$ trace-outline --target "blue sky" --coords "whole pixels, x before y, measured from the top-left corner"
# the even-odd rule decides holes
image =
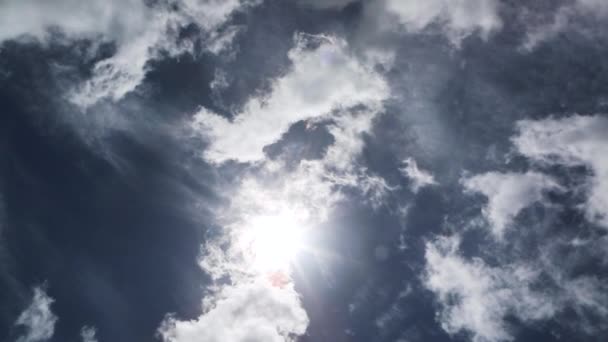
[[[146,1],[8,0],[0,4],[0,310],[0,341],[112,341],[213,342],[368,341],[389,342],[448,341],[596,341],[608,338],[608,133],[607,38],[608,5],[598,0],[541,1],[459,0],[160,0]]]

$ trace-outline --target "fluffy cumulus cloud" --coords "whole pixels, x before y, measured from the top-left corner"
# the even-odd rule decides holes
[[[292,336],[304,334],[308,323],[308,318],[304,309],[300,306],[298,297],[292,288],[278,288],[262,282],[256,282],[228,288],[221,294],[222,298],[207,312],[197,320],[180,322],[172,319],[167,320],[158,332],[165,341],[176,342],[189,342],[206,341],[213,342],[236,341],[265,342],[277,342],[292,341]]]
[[[480,259],[467,260],[458,254],[459,238],[452,238],[441,238],[433,243],[429,243],[426,250],[427,270],[425,281],[426,287],[435,293],[442,308],[438,318],[444,330],[452,335],[464,330],[472,334],[472,341],[479,342],[509,341],[513,339],[505,318],[510,313],[526,320],[536,320],[553,316],[558,309],[551,299],[530,289],[538,274],[533,270],[524,266],[513,266],[502,268],[493,268],[487,265]]]
[[[534,203],[542,200],[546,191],[553,189],[558,189],[561,187],[551,178],[543,174],[535,172],[519,173],[509,173],[489,172],[463,180],[463,185],[468,192],[481,193],[487,198],[488,203],[483,209],[483,213],[491,225],[491,230],[494,236],[498,238],[502,238],[505,231],[512,223],[520,211]]]
[[[220,163],[230,160],[242,162],[252,162],[264,159],[264,147],[277,142],[293,123],[303,120],[308,120],[328,115],[334,111],[362,104],[378,106],[387,96],[388,90],[385,81],[370,68],[363,65],[347,51],[345,42],[335,38],[319,36],[314,37],[299,35],[296,39],[296,47],[290,51],[289,56],[292,63],[292,70],[274,82],[270,94],[252,98],[233,121],[204,109],[197,114],[193,126],[209,137],[210,145],[205,152],[205,159],[215,163]],[[307,46],[312,41],[320,45],[312,50]]]
[[[513,142],[520,153],[539,163],[548,164],[559,164],[569,166],[587,166],[591,172],[586,189],[588,196],[585,211],[589,220],[608,227],[608,158],[608,134],[608,118],[599,115],[593,116],[574,115],[569,117],[559,119],[555,118],[549,118],[541,120],[524,120],[517,123],[519,134],[513,138]]]
[[[498,11],[500,3],[496,0],[431,0],[427,1],[405,0],[385,0],[387,12],[395,14],[399,21],[408,31],[417,32],[422,30],[433,24],[439,24],[443,26],[446,34],[456,43],[461,39],[475,32],[480,33],[483,37],[487,37],[491,33],[501,28],[502,24]]]
[[[423,187],[437,184],[433,175],[429,172],[425,170],[419,168],[416,162],[413,158],[408,158],[403,162],[404,166],[399,169],[402,174],[409,179],[411,183],[410,187],[415,194],[417,192]]]
[[[213,47],[226,39],[215,30],[226,21],[230,14],[241,6],[241,1],[197,1],[193,0],[149,2],[141,0],[126,0],[92,1],[62,0],[50,2],[31,0],[8,0],[0,3],[0,43],[7,40],[35,38],[43,42],[49,42],[51,29],[61,31],[68,39],[88,39],[115,43],[116,53],[110,57],[100,61],[93,67],[91,79],[71,90],[68,96],[71,101],[85,109],[103,99],[119,100],[138,86],[145,76],[147,62],[158,57],[161,50],[173,56],[182,53],[190,48],[189,42],[180,43],[177,36],[180,28],[193,24],[198,25],[212,38],[207,44]]]
[[[25,333],[17,339],[17,342],[36,342],[47,341],[53,336],[56,323],[58,319],[52,311],[50,306],[53,304],[54,300],[48,296],[43,288],[38,287],[34,289],[34,295],[31,303],[20,315],[15,323],[18,326],[25,328]]]

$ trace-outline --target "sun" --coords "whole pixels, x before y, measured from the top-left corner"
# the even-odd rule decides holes
[[[252,218],[243,237],[244,243],[244,254],[255,271],[266,273],[279,271],[286,272],[290,270],[296,256],[302,249],[304,237],[304,228],[298,224],[297,220],[293,216],[288,213],[282,213],[277,215],[265,215]]]

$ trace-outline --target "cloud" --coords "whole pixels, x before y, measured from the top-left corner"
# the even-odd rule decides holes
[[[168,13],[156,12],[140,0],[81,1],[75,0],[62,0],[50,2],[31,0],[7,0],[0,5],[0,41],[33,37],[43,42],[48,42],[52,37],[49,33],[51,29],[59,30],[66,35],[68,39],[87,39],[108,41],[116,43],[117,51],[115,55],[98,63],[93,70],[93,75],[89,81],[74,90],[70,97],[76,103],[84,107],[91,105],[103,98],[117,100],[135,88],[145,76],[144,66],[151,57],[152,49],[159,43],[165,33]]]
[[[82,342],[96,342],[98,341],[96,337],[96,329],[93,327],[86,326],[81,329],[80,335],[81,335]]]
[[[426,244],[426,268],[424,279],[425,286],[434,293],[440,306],[438,319],[445,331],[451,334],[466,332],[475,342],[513,341],[515,333],[513,319],[521,324],[531,325],[538,321],[555,320],[562,326],[569,325],[592,336],[600,329],[605,329],[603,322],[608,314],[608,298],[603,278],[588,272],[582,272],[579,268],[598,256],[584,242],[571,240],[578,232],[557,230],[539,226],[533,234],[514,235],[502,245],[492,245],[492,264],[480,258],[466,258],[460,254],[460,236],[442,237]],[[608,155],[606,134],[608,122],[603,116],[575,116],[560,119],[524,120],[517,122],[518,132],[512,139],[517,151],[533,161],[532,167],[557,165],[574,166],[586,165],[592,171],[587,180],[589,195],[586,208],[587,218],[603,224],[606,211],[604,192],[599,193],[607,174],[604,155]],[[563,191],[564,187],[553,178],[538,172],[529,171],[525,173],[513,173],[489,172],[461,180],[466,191],[483,194],[489,200],[483,211],[490,224],[494,236],[501,239],[520,211],[535,202],[542,202],[545,192],[549,190]],[[529,238],[537,236],[540,243],[531,249]],[[482,255],[491,251],[481,245]],[[572,313],[576,323],[570,323]]]
[[[209,341],[289,341],[306,331],[308,318],[293,287],[291,275],[294,260],[269,260],[263,257],[269,250],[262,252],[256,249],[257,231],[265,229],[277,230],[273,236],[295,234],[299,237],[326,220],[334,207],[344,196],[341,189],[352,188],[360,190],[373,206],[381,205],[383,195],[391,189],[382,178],[368,174],[366,169],[358,165],[357,160],[364,146],[363,135],[370,133],[374,119],[382,110],[382,103],[389,95],[384,79],[349,53],[345,42],[330,37],[298,35],[290,55],[293,66],[285,75],[274,81],[269,94],[252,98],[232,122],[204,109],[195,116],[192,126],[197,134],[210,143],[202,156],[213,163],[222,164],[230,159],[249,164],[242,172],[237,183],[224,190],[230,202],[215,214],[221,232],[216,238],[206,241],[200,261],[201,266],[213,279],[214,287],[204,299],[204,313],[195,321],[183,321],[169,317],[158,331],[166,342],[184,342],[203,339]],[[279,141],[291,125],[301,120],[321,125],[332,135],[333,141],[319,159],[299,160],[295,167],[288,167],[283,154],[267,159],[263,148]],[[265,248],[273,250],[280,241],[264,241]],[[273,285],[272,279],[278,270],[281,277],[281,286]],[[304,238],[298,238],[294,250],[305,248]]]
[[[247,253],[243,253],[243,247],[239,240],[251,229],[252,223],[262,217],[276,217],[285,224],[284,218],[288,217],[289,225],[311,229],[324,222],[338,203],[345,199],[342,189],[355,189],[360,191],[372,207],[379,207],[383,202],[384,196],[393,189],[380,177],[368,174],[366,169],[359,166],[356,160],[363,148],[362,135],[370,131],[372,121],[377,112],[367,110],[337,114],[329,130],[334,136],[334,142],[327,149],[323,157],[317,160],[302,160],[294,170],[287,168],[283,160],[265,160],[259,167],[243,172],[236,187],[227,195],[230,199],[229,206],[222,208],[218,215],[219,224],[223,227],[223,236],[217,241],[210,241],[206,246],[206,253],[201,259],[202,267],[216,280],[227,276],[238,279],[247,279],[252,276],[257,276],[250,257]],[[228,247],[219,247],[228,243]]]
[[[84,2],[76,0],[59,0],[51,2],[32,0],[8,0],[0,3],[0,43],[13,39],[24,39],[33,37],[43,42],[47,42],[51,39],[50,30],[59,30],[69,39],[86,39],[115,43],[116,53],[112,56],[98,62],[93,68],[91,78],[68,92],[68,99],[85,109],[104,99],[117,101],[136,88],[145,77],[147,63],[159,57],[161,51],[171,56],[175,56],[191,49],[191,42],[178,42],[179,29],[193,23],[208,33],[213,41],[205,43],[218,52],[232,40],[216,31],[229,17],[232,12],[254,1],[201,1],[189,0],[148,3],[141,0],[97,0]]]
[[[499,2],[495,0],[431,0],[427,1],[407,0],[385,0],[386,10],[390,13],[395,15],[400,23],[410,32],[418,32],[434,24],[441,24],[446,34],[451,38],[453,42],[457,43],[463,38],[477,32],[483,37],[487,37],[491,33],[502,28],[502,22],[498,12]]]
[[[146,25],[145,21],[149,13],[144,3],[138,0],[117,0],[84,2],[76,0],[61,0],[50,2],[31,0],[5,0],[0,5],[0,41],[22,38],[26,36],[32,36],[42,40],[50,39],[49,29],[60,29],[67,35],[77,38],[91,38],[98,34],[102,34],[112,40],[121,42],[140,33]]]
[[[53,337],[55,325],[58,319],[51,310],[51,306],[54,300],[48,296],[43,288],[37,287],[34,290],[34,295],[30,306],[22,312],[15,323],[18,326],[23,326],[25,329],[25,334],[21,336],[17,339],[17,342],[31,342],[46,341]]]
[[[269,95],[255,97],[249,100],[242,110],[232,121],[203,108],[196,116],[192,126],[203,135],[208,137],[210,143],[204,154],[206,159],[214,163],[221,163],[231,160],[242,162],[253,162],[263,160],[265,156],[263,151],[264,147],[276,143],[292,124],[302,120],[307,120],[327,116],[335,111],[360,105],[379,106],[381,101],[388,97],[388,88],[382,77],[350,55],[345,42],[331,37],[299,35],[295,38],[297,46],[288,53],[293,66],[284,76],[273,82]],[[319,46],[312,49],[308,47],[312,43]]]
[[[590,168],[593,174],[588,178],[587,187],[588,197],[585,209],[586,216],[589,220],[608,228],[608,157],[608,134],[608,118],[599,115],[589,116],[574,115],[569,117],[559,119],[553,118],[538,120],[522,120],[517,123],[518,133],[512,140],[518,151],[527,157],[537,162],[545,164],[557,164],[569,166],[586,166]]]
[[[166,51],[170,55],[176,55],[187,50],[188,46],[180,47],[176,42],[177,38],[168,36],[168,26],[171,19],[175,20],[170,13],[150,13],[146,24],[136,36],[131,37],[129,43],[119,45],[116,53],[112,56],[97,63],[93,68],[91,78],[73,90],[69,97],[72,102],[83,108],[87,108],[104,99],[109,99],[115,102],[120,100],[127,94],[135,89],[143,80],[147,71],[146,66],[149,61],[155,59],[160,51]]]
[[[247,284],[226,288],[215,305],[197,320],[182,322],[169,318],[158,331],[165,342],[195,342],[199,341],[218,342],[275,342],[294,341],[293,335],[303,335],[308,324],[308,318],[305,311],[300,305],[298,296],[291,287],[281,288],[273,286],[269,283],[260,281]]]
[[[563,4],[558,8],[547,23],[540,25],[527,27],[527,33],[523,48],[528,51],[533,49],[541,43],[556,37],[560,33],[570,29],[581,30],[584,26],[579,25],[579,21],[585,22],[590,18],[605,18],[608,14],[608,3],[601,0],[574,0]]]
[[[515,315],[525,321],[551,318],[561,307],[550,297],[532,290],[529,286],[538,278],[538,272],[526,266],[509,266],[502,268],[494,268],[487,265],[480,259],[467,260],[458,254],[459,237],[441,238],[434,242],[426,244],[426,264],[425,286],[435,293],[440,304],[441,310],[438,319],[443,329],[450,334],[466,331],[472,334],[472,340],[476,342],[488,342],[509,341],[513,339],[510,329],[504,319],[509,315]]]
[[[592,336],[599,328],[606,328],[603,322],[608,315],[608,304],[607,287],[599,277],[588,275],[573,275],[565,263],[555,262],[564,257],[555,253],[561,249],[559,241],[549,241],[540,248],[541,252],[538,258],[530,260],[520,256],[510,261],[501,260],[491,266],[480,258],[467,259],[459,253],[460,237],[456,235],[451,237],[440,237],[426,245],[426,267],[423,279],[426,287],[435,294],[440,307],[438,319],[443,329],[451,335],[464,331],[470,333],[471,339],[476,342],[489,342],[510,341],[514,339],[515,329],[509,322],[513,317],[526,326],[538,322],[555,319],[562,325],[572,325],[583,330]],[[575,324],[571,322],[572,318],[569,314],[568,307],[576,316]],[[501,253],[493,249],[494,254]]]
[[[430,172],[423,170],[419,168],[416,162],[413,158],[408,158],[403,161],[404,167],[400,168],[399,170],[405,177],[409,178],[411,182],[410,186],[412,191],[416,193],[423,187],[437,184],[433,176]]]
[[[387,17],[394,17],[400,25],[404,27],[408,32],[417,33],[437,24],[441,25],[443,32],[451,39],[453,43],[457,44],[464,38],[474,33],[478,33],[486,39],[492,32],[502,29],[502,21],[499,15],[499,1],[495,0],[428,0],[424,1],[410,0],[381,0],[376,2],[362,2],[367,12],[382,19],[381,25],[385,25]],[[321,9],[340,9],[358,0],[296,0],[302,4]]]
[[[221,53],[232,41],[237,31],[233,30],[227,30],[223,33],[218,31],[219,27],[227,21],[230,15],[242,6],[240,1],[235,0],[227,1],[206,1],[184,0],[177,3],[177,10],[172,9],[171,5],[160,4],[152,7],[144,6],[140,9],[145,17],[143,24],[135,31],[136,35],[129,35],[120,38],[129,42],[123,44],[118,40],[118,49],[115,55],[96,64],[93,70],[93,76],[81,86],[75,89],[70,98],[74,103],[84,108],[91,106],[103,99],[117,101],[136,88],[143,80],[147,72],[146,67],[148,62],[156,59],[163,53],[170,56],[175,56],[192,50],[192,42],[186,41],[180,42],[178,38],[179,30],[190,24],[194,24],[200,27],[210,37],[202,44],[214,53]],[[131,17],[127,16],[119,20],[131,21]]]
[[[491,230],[495,237],[501,239],[506,231],[519,213],[523,209],[534,203],[542,200],[546,191],[554,189],[559,189],[561,187],[551,178],[543,174],[534,172],[520,173],[509,173],[489,172],[484,174],[474,176],[470,178],[463,180],[463,185],[468,192],[482,193],[488,200],[488,204],[483,208],[483,214],[491,224]]]

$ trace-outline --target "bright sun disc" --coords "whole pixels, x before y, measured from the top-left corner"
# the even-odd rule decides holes
[[[255,269],[262,272],[283,271],[288,270],[295,257],[301,248],[303,235],[302,230],[290,216],[286,215],[279,215],[277,216],[263,216],[255,218],[251,223],[250,229],[247,235],[247,253],[251,258],[252,263]]]

